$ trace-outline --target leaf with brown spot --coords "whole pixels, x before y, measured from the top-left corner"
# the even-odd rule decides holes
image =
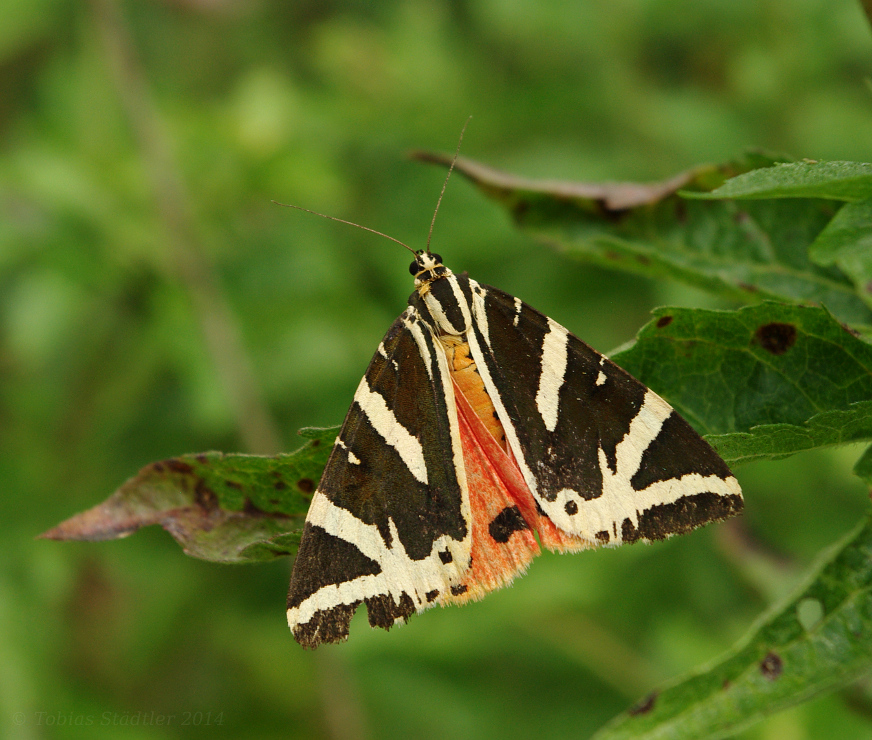
[[[774,607],[727,656],[714,663],[656,691],[653,706],[645,700],[620,715],[594,735],[593,740],[692,740],[698,738],[716,739],[732,737],[766,717],[820,693],[837,690],[872,670],[872,527],[872,517],[868,517],[859,527],[831,550],[811,569],[802,586]],[[809,626],[799,618],[799,605],[810,600],[821,604],[822,616]]]
[[[653,709],[656,703],[658,692],[654,691],[644,698],[638,703],[628,710],[628,713],[634,716],[648,713]]]
[[[298,490],[298,480],[318,480],[339,428],[302,431],[311,440],[295,452],[271,457],[213,452],[186,455],[149,464],[102,503],[63,522],[40,536],[48,539],[100,541],[128,536],[143,526],[159,524],[172,535],[189,555],[218,562],[237,563],[261,561],[296,553],[300,531],[312,497]]]
[[[849,331],[825,309],[767,302],[735,311],[714,311],[680,308],[662,308],[654,312],[655,319],[640,331],[634,344],[611,358],[671,403],[711,443],[728,463],[779,458],[807,449],[872,439],[872,347]]]
[[[766,678],[773,681],[778,679],[781,675],[783,671],[783,662],[777,653],[770,651],[760,663],[760,671]]]
[[[778,322],[770,322],[759,327],[755,333],[754,340],[765,350],[775,355],[781,355],[787,352],[796,343],[797,331],[795,325]]]

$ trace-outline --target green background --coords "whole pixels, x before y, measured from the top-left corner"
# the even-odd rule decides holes
[[[271,452],[299,447],[298,427],[338,424],[379,340],[412,291],[407,252],[385,239],[271,204],[286,201],[380,229],[414,246],[422,246],[445,171],[406,159],[410,148],[452,150],[468,114],[465,155],[524,176],[590,180],[653,180],[757,145],[801,157],[868,161],[872,129],[872,34],[854,0],[649,0],[283,3],[218,0],[147,2],[7,0],[0,4],[0,368],[0,737],[59,737],[584,737],[658,684],[718,655],[739,639],[766,605],[790,588],[816,552],[851,528],[867,506],[866,489],[848,472],[860,450],[849,448],[738,467],[748,506],[740,524],[708,528],[664,543],[537,559],[527,576],[476,605],[428,612],[393,632],[370,631],[359,613],[347,644],[307,654],[293,641],[283,618],[289,563],[231,567],[187,559],[166,533],[151,528],[121,542],[59,544],[33,536],[99,501],[150,460],[209,449]],[[604,352],[629,340],[658,305],[731,307],[694,289],[584,266],[515,233],[505,213],[458,176],[448,187],[432,242],[449,266],[525,299]],[[751,738],[868,738],[872,733],[869,688],[861,686],[778,715],[741,736]]]

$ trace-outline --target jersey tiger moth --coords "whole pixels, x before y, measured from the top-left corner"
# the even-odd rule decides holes
[[[387,629],[434,605],[460,604],[510,583],[543,547],[556,551],[572,551],[637,541],[662,539],[738,513],[744,504],[738,482],[716,452],[659,396],[549,318],[509,294],[453,273],[428,246],[416,253],[410,268],[416,283],[407,308],[387,331],[358,387],[311,504],[291,578],[286,615],[296,640],[307,648],[347,639],[350,620],[361,602],[366,604],[370,626]]]

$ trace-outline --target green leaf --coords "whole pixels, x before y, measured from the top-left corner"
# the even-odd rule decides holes
[[[339,428],[318,430],[306,429],[305,436],[311,440],[296,452],[271,457],[213,452],[185,455],[147,465],[100,505],[72,517],[40,536],[48,539],[97,541],[127,536],[143,526],[160,524],[180,543],[187,554],[208,560],[230,563],[252,562],[295,554],[303,522],[312,496]]]
[[[654,311],[655,318],[639,332],[636,343],[611,358],[669,401],[699,431],[704,434],[728,462],[781,457],[806,449],[872,437],[872,347],[856,337],[824,309],[767,302],[733,311],[719,311],[666,307]]]
[[[872,445],[865,450],[865,451],[855,465],[853,470],[854,474],[861,478],[872,489]]]
[[[826,556],[803,587],[769,612],[732,653],[710,667],[653,693],[598,732],[594,740],[678,740],[703,737],[713,739],[732,735],[770,715],[822,692],[841,688],[872,668],[872,519],[868,519]]]
[[[853,281],[857,293],[868,305],[872,306],[872,199],[846,204],[820,233],[810,248],[809,254],[811,259],[818,264],[824,266],[835,265]]]
[[[778,159],[764,155],[751,155],[723,165],[699,167],[660,183],[578,183],[523,179],[460,157],[455,167],[491,198],[506,207],[521,230],[568,255],[604,266],[640,274],[654,279],[673,278],[714,293],[745,302],[768,299],[826,305],[839,319],[857,325],[872,325],[872,311],[856,294],[854,284],[835,266],[824,267],[809,260],[808,249],[842,205],[826,199],[779,199],[737,202],[732,200],[688,200],[679,196],[677,190],[710,191],[731,176],[755,168],[755,173],[769,171]],[[452,158],[430,153],[415,153],[416,158],[443,165]]]
[[[846,409],[827,411],[812,416],[802,424],[769,424],[752,427],[749,432],[720,435],[709,435],[705,438],[718,452],[725,461],[734,464],[761,459],[778,459],[804,450],[872,439],[872,401],[864,401],[848,405]]]
[[[758,169],[738,175],[710,193],[687,193],[688,197],[708,199],[723,198],[744,199],[795,198],[819,198],[849,201],[858,201],[872,197],[872,164],[864,163],[831,161],[827,162],[797,162],[778,164],[772,167]]]

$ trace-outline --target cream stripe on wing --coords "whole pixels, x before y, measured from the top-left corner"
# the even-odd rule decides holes
[[[740,495],[740,489],[735,477],[722,478],[715,474],[705,476],[698,473],[688,473],[683,476],[654,481],[642,490],[633,489],[632,480],[641,467],[644,453],[660,433],[665,422],[674,411],[665,401],[652,391],[648,390],[641,406],[624,437],[618,444],[615,451],[615,472],[611,468],[606,454],[599,445],[598,457],[603,486],[601,496],[587,500],[576,491],[566,488],[556,493],[553,501],[540,502],[542,507],[558,527],[594,542],[597,532],[606,531],[611,533],[610,546],[619,545],[622,541],[621,524],[627,519],[638,529],[640,516],[654,506],[671,504],[684,497],[689,497],[702,493],[713,493],[720,496]],[[575,513],[570,515],[566,509],[566,503],[574,502]]]
[[[323,528],[328,534],[352,544],[365,556],[378,564],[382,572],[374,575],[364,575],[336,584],[324,585],[306,598],[297,606],[286,610],[290,628],[309,622],[316,613],[381,595],[390,595],[398,605],[403,593],[408,594],[419,611],[432,605],[425,596],[434,590],[445,591],[462,578],[467,562],[463,544],[444,534],[433,542],[430,553],[420,561],[411,559],[405,549],[393,520],[388,518],[391,545],[387,545],[377,527],[363,522],[350,512],[334,504],[324,495],[318,492],[313,500],[306,523]],[[447,565],[438,554],[447,550],[453,557]]]
[[[541,372],[536,400],[537,407],[548,431],[553,432],[557,426],[559,402],[559,393],[564,383],[568,359],[568,331],[563,327],[549,318],[548,322],[549,330],[543,340],[541,362]]]
[[[629,429],[624,437],[617,445],[615,451],[617,475],[628,482],[639,471],[644,453],[660,432],[665,421],[673,413],[673,409],[661,398],[651,390],[647,390],[641,407],[631,422]]]
[[[422,320],[412,321],[410,316],[405,318],[403,323],[412,336],[416,343],[430,379],[433,380],[433,358],[421,327],[426,325]]]
[[[426,465],[421,444],[398,420],[381,395],[370,389],[365,376],[357,389],[354,398],[377,433],[383,437],[388,444],[396,449],[405,464],[416,480],[424,484],[428,483]]]

